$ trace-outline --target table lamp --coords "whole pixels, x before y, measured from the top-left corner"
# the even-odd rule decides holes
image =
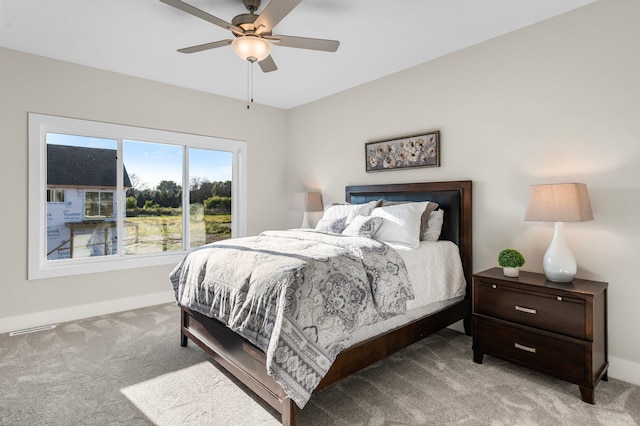
[[[564,237],[564,222],[590,221],[594,219],[586,185],[581,183],[565,183],[561,184],[531,185],[529,203],[525,217],[525,221],[542,221],[555,222],[555,229],[553,238],[550,245],[543,258],[543,270],[548,280],[556,282],[571,282],[575,276],[577,269],[576,262]]]
[[[303,220],[300,228],[309,228],[311,227],[308,220],[307,212],[319,211],[323,210],[322,198],[320,192],[297,192],[292,194],[289,210],[299,211],[303,211]]]

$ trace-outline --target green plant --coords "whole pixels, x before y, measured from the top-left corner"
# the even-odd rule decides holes
[[[525,262],[524,256],[517,250],[508,248],[500,252],[498,258],[498,262],[501,267],[510,267],[514,268],[524,266]]]
[[[135,209],[137,206],[137,202],[136,198],[132,196],[128,196],[126,199],[126,209]]]
[[[156,209],[160,206],[157,203],[152,200],[146,200],[143,207],[145,209]]]
[[[221,213],[231,213],[231,197],[222,197],[216,195],[204,200],[204,205],[205,209],[211,210],[215,210],[218,214]]]

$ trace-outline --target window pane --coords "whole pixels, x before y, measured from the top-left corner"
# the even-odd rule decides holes
[[[65,201],[64,196],[64,190],[58,189],[48,189],[47,192],[47,202],[51,202],[62,203]]]
[[[99,195],[99,213],[98,211],[99,216],[109,218],[114,216],[114,192],[100,192]]]
[[[47,260],[52,260],[110,255],[116,253],[116,223],[113,214],[113,195],[116,191],[117,175],[117,140],[94,138],[52,133],[47,133],[47,201],[46,207],[47,221]],[[100,215],[99,197],[101,192],[111,198],[111,213],[107,215]]]
[[[99,216],[99,192],[91,192],[87,191],[85,194],[85,217],[95,217]]]
[[[182,199],[182,178],[183,148],[180,146],[125,140],[123,147],[123,159],[128,178],[124,181],[126,201],[126,215],[123,246],[126,255],[144,254],[183,250]]]
[[[231,152],[189,148],[189,184],[190,216],[189,228],[190,248],[196,247],[216,241],[231,238],[231,193],[233,156]]]

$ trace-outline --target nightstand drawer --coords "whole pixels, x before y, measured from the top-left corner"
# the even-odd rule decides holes
[[[476,318],[474,341],[478,344],[472,349],[491,355],[496,356],[563,379],[580,383],[585,381],[585,346],[567,341],[556,339],[489,321],[482,318]]]
[[[475,312],[481,314],[514,322],[578,338],[585,339],[586,321],[585,305],[583,300],[579,299],[517,289],[498,283],[479,280],[474,284]]]

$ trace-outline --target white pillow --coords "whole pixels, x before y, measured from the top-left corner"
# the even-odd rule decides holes
[[[419,234],[421,240],[424,240],[423,236],[425,233],[427,228],[427,224],[430,216],[430,213],[439,207],[439,204],[431,201],[429,201],[426,208],[421,217],[421,224]],[[414,201],[389,201],[383,199],[378,202],[378,207],[385,207],[390,205],[403,204],[412,202]]]
[[[443,222],[444,211],[442,209],[431,211],[425,232],[422,237],[422,241],[431,241],[433,242],[438,241],[442,230]]]
[[[358,215],[354,219],[344,230],[341,235],[349,236],[366,237],[370,238],[376,233],[383,221],[383,218],[379,217],[364,216]]]
[[[429,202],[415,202],[404,204],[399,204],[376,208],[371,214],[371,216],[384,218],[383,222],[374,236],[374,238],[380,241],[405,245],[412,248],[418,248],[420,241],[420,228],[421,216]]]
[[[377,204],[377,201],[373,201],[363,204],[339,204],[327,206],[322,216],[322,220],[334,220],[342,217],[346,217],[346,225],[350,224],[356,216],[360,215],[363,216],[369,216],[371,212]]]

